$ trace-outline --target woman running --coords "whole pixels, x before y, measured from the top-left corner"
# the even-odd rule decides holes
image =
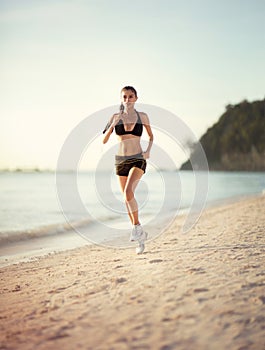
[[[145,248],[145,242],[147,235],[143,230],[139,220],[138,207],[134,194],[137,185],[146,169],[146,161],[150,156],[150,152],[153,141],[153,135],[147,114],[135,110],[134,106],[138,98],[135,88],[131,86],[126,86],[121,91],[121,104],[120,113],[114,114],[111,118],[104,131],[103,143],[107,143],[111,134],[115,129],[119,143],[118,153],[115,160],[116,171],[124,198],[130,220],[133,226],[131,234],[130,241],[139,241],[139,247],[136,248],[136,252],[139,254],[143,252]],[[147,148],[144,152],[141,147],[140,141],[143,130],[144,125],[150,140]]]

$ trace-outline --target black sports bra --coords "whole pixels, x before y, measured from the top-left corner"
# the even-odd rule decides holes
[[[139,113],[136,111],[138,118],[133,129],[134,130],[129,131],[125,131],[124,124],[122,120],[120,119],[118,123],[115,127],[115,131],[117,135],[122,135],[131,134],[136,136],[140,136],[142,135],[143,127],[141,119]]]

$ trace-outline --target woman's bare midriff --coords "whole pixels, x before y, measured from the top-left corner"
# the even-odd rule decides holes
[[[140,141],[140,137],[132,135],[121,135],[123,136],[118,136],[119,146],[118,152],[117,155],[124,156],[128,156],[138,154],[143,152],[141,146]]]

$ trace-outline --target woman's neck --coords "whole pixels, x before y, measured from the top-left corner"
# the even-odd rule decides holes
[[[124,111],[127,115],[131,115],[134,114],[135,110],[134,106],[130,107],[125,107]]]

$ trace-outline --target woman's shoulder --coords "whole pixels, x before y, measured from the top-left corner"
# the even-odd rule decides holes
[[[142,122],[145,123],[147,123],[149,120],[148,116],[145,112],[137,111],[140,117]]]
[[[143,118],[148,117],[147,113],[141,111],[137,111],[137,112],[140,116],[141,117],[145,117]]]

